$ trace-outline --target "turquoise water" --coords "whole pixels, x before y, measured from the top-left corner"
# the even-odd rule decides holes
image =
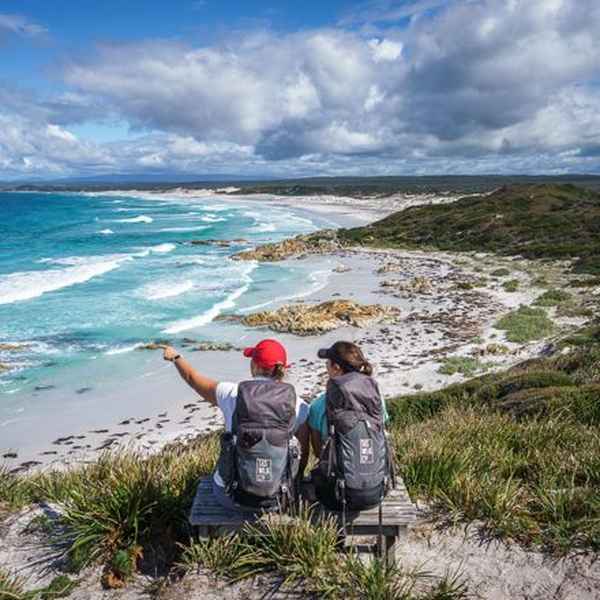
[[[285,266],[232,261],[230,255],[259,242],[281,239],[292,234],[311,231],[332,224],[306,211],[249,199],[209,195],[201,198],[66,194],[0,193],[0,342],[30,344],[25,352],[0,351],[0,361],[11,368],[0,373],[0,409],[14,407],[19,397],[31,397],[45,387],[59,387],[72,372],[111,370],[111,356],[130,353],[139,343],[166,338],[176,343],[183,338],[214,339],[214,318],[225,312],[267,306],[278,298],[293,297],[323,284],[324,273],[311,272],[301,263]],[[230,247],[191,244],[191,240],[228,239],[247,239]],[[127,367],[122,365],[119,376],[127,379]]]

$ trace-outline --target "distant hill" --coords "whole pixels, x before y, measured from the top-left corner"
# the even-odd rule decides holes
[[[575,174],[555,176],[535,175],[452,175],[432,176],[314,177],[272,180],[264,176],[247,176],[224,174],[213,175],[141,174],[111,175],[75,178],[47,181],[10,182],[0,187],[23,190],[63,191],[133,189],[164,191],[177,187],[192,189],[232,186],[240,188],[239,194],[267,193],[286,196],[331,195],[353,197],[375,196],[384,197],[398,193],[456,193],[463,194],[488,192],[503,186],[547,183],[564,184],[568,183],[600,191],[600,176]]]
[[[576,271],[600,274],[600,193],[568,184],[542,184],[504,187],[487,196],[465,197],[452,204],[414,207],[394,214],[367,226],[340,231],[340,236],[345,240],[369,245],[418,248],[427,246],[450,251],[487,251],[507,255],[522,255],[529,258],[578,259],[575,266]]]

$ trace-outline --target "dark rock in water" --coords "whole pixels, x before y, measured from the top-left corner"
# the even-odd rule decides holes
[[[110,431],[107,429],[100,429],[98,430],[93,430],[89,432],[92,433],[99,434],[103,433],[107,433]]]
[[[167,414],[169,413],[166,412],[158,414],[159,419],[160,418],[163,418],[167,416]]]
[[[18,456],[16,452],[8,452],[4,454],[3,453],[2,458],[7,459],[14,459]]]
[[[131,423],[131,419],[127,419],[117,424],[122,426],[129,425]]]
[[[51,384],[47,384],[45,385],[38,385],[34,387],[34,391],[46,391],[52,389],[53,389],[57,386]]]
[[[147,343],[140,346],[135,349],[138,350],[155,350],[162,349],[166,346],[171,344],[168,340],[158,340],[158,341]]]
[[[41,455],[55,455],[59,454],[56,452],[58,451],[51,450],[47,451],[41,452]]]
[[[31,347],[31,344],[25,343],[0,343],[0,351],[19,352],[24,351]]]
[[[193,351],[223,351],[242,350],[236,347],[229,343],[225,342],[221,342],[201,341],[198,345],[192,348]]]
[[[83,387],[76,390],[77,395],[78,394],[82,394],[92,390],[92,388],[90,387]]]
[[[191,240],[189,243],[192,245],[212,245],[220,247],[225,247],[227,248],[233,245],[245,244],[249,243],[247,240],[239,238],[241,239],[225,240],[212,239],[202,240]]]

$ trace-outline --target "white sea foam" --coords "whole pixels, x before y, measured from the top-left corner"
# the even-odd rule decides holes
[[[262,233],[275,232],[277,229],[277,225],[274,223],[265,223],[254,227],[252,227],[250,231],[258,233]]]
[[[276,297],[271,300],[262,303],[239,309],[239,313],[245,314],[274,304],[287,301],[306,297],[315,293],[324,288],[327,284],[329,279],[330,271],[326,270],[312,272],[309,278],[311,282],[311,286],[303,291],[294,294]]]
[[[114,233],[114,231],[108,228],[106,229],[100,230],[98,233],[105,235],[115,234]]]
[[[151,252],[156,253],[168,253],[176,249],[176,245],[172,243],[164,243],[151,247],[150,250]]]
[[[189,227],[172,227],[164,228],[157,230],[160,232],[188,232],[201,231],[209,228],[208,224],[203,226]]]
[[[54,262],[62,260],[61,264],[69,264],[73,265],[63,269],[48,269],[36,271],[18,272],[0,277],[0,304],[5,304],[32,299],[53,291],[83,283],[93,278],[118,268],[122,264],[124,258],[108,260],[97,257],[89,257],[87,262],[67,263],[65,259],[58,259]]]
[[[142,223],[149,224],[153,222],[152,218],[146,215],[138,215],[140,216],[124,219],[117,220],[114,222],[125,223]]]
[[[135,258],[141,258],[149,256],[152,253],[156,253],[161,254],[168,253],[176,249],[176,245],[172,243],[164,243],[158,245],[145,248],[139,251],[132,254],[131,256]]]
[[[201,221],[211,223],[223,222],[227,220],[226,219],[221,217],[217,217],[216,215],[212,215],[208,214],[210,215],[205,215],[200,218]]]
[[[171,334],[175,334],[192,329],[199,328],[212,322],[223,310],[227,310],[235,307],[237,301],[249,288],[252,280],[250,274],[257,266],[257,262],[250,262],[238,278],[245,282],[242,286],[232,291],[227,297],[199,315],[191,318],[177,321],[173,323],[163,330],[163,333]]]
[[[249,288],[249,284],[246,284],[234,291],[222,301],[214,305],[209,309],[203,313],[193,318],[176,322],[167,328],[163,330],[164,333],[175,334],[188,330],[198,328],[210,323],[224,310],[229,309],[234,307],[237,299],[243,295]]]
[[[143,293],[148,300],[156,300],[175,297],[185,293],[194,288],[194,283],[189,280],[176,284],[172,282],[165,282],[148,285],[143,289]]]
[[[136,343],[136,344],[114,348],[109,350],[104,353],[106,355],[116,355],[130,352],[142,346],[142,343]]]

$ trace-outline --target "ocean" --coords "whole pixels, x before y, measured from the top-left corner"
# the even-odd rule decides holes
[[[309,263],[263,264],[230,260],[234,253],[261,242],[271,241],[333,225],[330,220],[302,209],[248,198],[210,194],[200,197],[111,194],[0,193],[0,343],[26,344],[24,351],[0,350],[0,363],[8,368],[0,371],[0,439],[7,426],[23,419],[62,411],[60,406],[88,390],[128,385],[141,373],[144,352],[134,350],[148,341],[167,339],[176,345],[185,338],[218,341],[224,326],[215,322],[215,318],[228,311],[246,311],[268,306],[279,299],[299,297],[326,285],[327,271],[316,271]],[[214,240],[241,240],[229,246],[192,244],[191,241]]]

